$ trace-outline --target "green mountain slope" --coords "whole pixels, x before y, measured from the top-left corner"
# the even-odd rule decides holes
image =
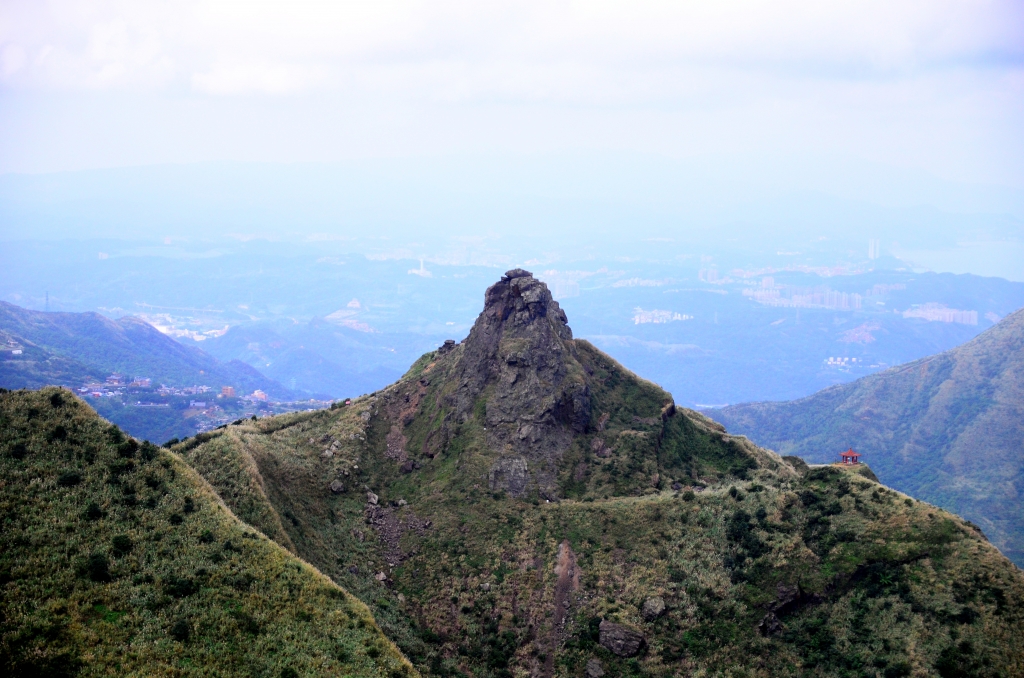
[[[1024,576],[970,525],[954,515],[878,485],[866,469],[808,468],[750,444],[698,413],[675,407],[668,393],[638,378],[584,341],[574,340],[563,315],[544,285],[518,269],[487,290],[484,310],[466,341],[423,356],[399,382],[346,407],[251,421],[184,442],[175,448],[218,492],[239,516],[289,547],[367,603],[383,629],[423,673],[432,675],[535,676],[810,675],[1010,675],[1024,671],[1024,654],[1014,640],[1024,629]]]
[[[885,483],[974,520],[1010,559],[1024,567],[1024,504],[1021,499],[1024,476],[1024,309],[1008,316],[991,329],[958,348],[792,402],[743,404],[716,411],[714,416],[732,429],[785,454],[794,454],[813,462],[832,461],[839,451],[851,446],[860,451]]]
[[[125,437],[67,391],[51,388],[35,392],[0,392],[0,671],[11,676],[131,675],[262,676],[341,675],[385,677],[416,674],[412,667],[380,632],[366,607],[322,574],[234,516],[206,483],[174,454]]]

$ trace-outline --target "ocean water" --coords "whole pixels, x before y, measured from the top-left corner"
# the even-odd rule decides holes
[[[983,276],[1000,277],[1017,282],[1024,282],[1024,241],[959,242],[956,247],[931,250],[899,250],[894,248],[892,253],[912,266],[915,270],[957,274],[970,273]]]

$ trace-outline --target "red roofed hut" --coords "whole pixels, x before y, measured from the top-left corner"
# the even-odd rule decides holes
[[[859,459],[862,453],[856,452],[851,448],[846,451],[840,453],[841,463],[851,465],[860,464]]]

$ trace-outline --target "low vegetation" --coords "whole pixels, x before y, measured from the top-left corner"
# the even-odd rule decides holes
[[[1019,453],[1024,435],[1024,400],[1020,396],[1024,374],[1024,309],[1011,314],[968,343],[944,353],[906,364],[791,402],[742,404],[716,411],[713,416],[762,445],[815,462],[831,462],[839,451],[851,446],[862,452],[886,484],[950,510],[978,524],[1007,557],[1024,568],[1024,510],[1019,489],[1024,481],[1024,457]]]
[[[589,659],[601,660],[607,675],[788,675],[911,676],[1011,675],[1024,671],[1024,656],[1013,640],[1024,628],[1024,578],[969,522],[877,484],[870,471],[792,464],[736,438],[696,413],[664,411],[668,395],[593,352],[594,400],[602,430],[579,436],[565,456],[560,482],[566,498],[551,502],[534,493],[515,498],[490,490],[486,476],[491,457],[480,419],[465,420],[441,454],[423,455],[444,384],[430,354],[397,386],[331,411],[291,415],[283,427],[272,419],[243,423],[183,453],[245,520],[255,523],[277,516],[290,548],[368,603],[382,628],[425,675],[580,675]],[[389,412],[418,389],[426,373],[434,382],[421,397],[416,414],[401,427],[407,433],[405,473],[387,443],[395,422]],[[619,657],[598,642],[602,619],[642,632],[647,648],[635,657]],[[659,597],[667,607],[657,618],[644,619],[643,604]],[[597,435],[613,442],[597,456],[592,441]],[[574,573],[567,589],[559,574],[567,562]]]
[[[132,439],[101,419],[67,391],[48,387],[38,392],[0,392],[0,512],[3,528],[0,555],[0,670],[7,675],[69,676],[78,675],[243,675],[261,676],[342,675],[385,677],[415,675],[414,670],[379,629],[365,606],[322,574],[231,514],[205,481],[172,452]]]

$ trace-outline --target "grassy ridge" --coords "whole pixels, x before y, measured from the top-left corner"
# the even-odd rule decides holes
[[[205,482],[176,455],[126,437],[66,391],[50,388],[37,392],[0,392],[0,514],[2,521],[0,560],[0,666],[7,675],[242,675],[282,677],[308,675],[399,676],[416,672],[379,630],[366,607],[325,576],[234,516]]]
[[[592,372],[596,417],[609,413],[601,429],[579,437],[566,454],[560,477],[568,499],[550,504],[534,494],[515,499],[488,490],[486,473],[493,456],[477,418],[459,423],[447,445],[433,458],[422,454],[445,419],[443,365],[426,355],[397,386],[335,410],[249,422],[182,453],[227,497],[245,497],[254,515],[275,512],[296,551],[366,602],[383,628],[422,672],[438,676],[581,675],[588,659],[599,658],[610,675],[807,675],[811,676],[1014,675],[1024,671],[1024,656],[1014,640],[1024,629],[1024,577],[967,522],[879,485],[867,476],[841,469],[796,469],[692,412],[663,413],[666,394],[584,347],[580,351]],[[644,634],[649,648],[634,659],[615,656],[597,642],[601,619],[625,624]],[[420,467],[403,473],[388,444],[397,424],[407,436],[406,453]],[[431,380],[412,421],[391,415],[413,400],[423,376]],[[653,596],[664,599],[668,609],[655,620],[643,619],[641,605]],[[569,555],[579,584],[560,590],[558,566]],[[692,483],[707,485],[703,492],[669,490],[673,478]],[[258,468],[258,476],[224,471],[225,461]],[[602,436],[611,451],[595,455],[594,437]],[[337,479],[345,491],[332,493],[327,486]],[[367,503],[367,489],[377,495],[377,506]]]
[[[958,348],[790,402],[739,404],[713,413],[731,429],[785,454],[799,455],[812,462],[831,462],[839,451],[851,446],[862,452],[885,483],[962,515],[978,524],[1006,556],[1024,567],[1024,513],[1019,490],[1024,480],[1024,457],[1019,453],[1024,439],[1024,309],[1007,316],[1000,323]]]

